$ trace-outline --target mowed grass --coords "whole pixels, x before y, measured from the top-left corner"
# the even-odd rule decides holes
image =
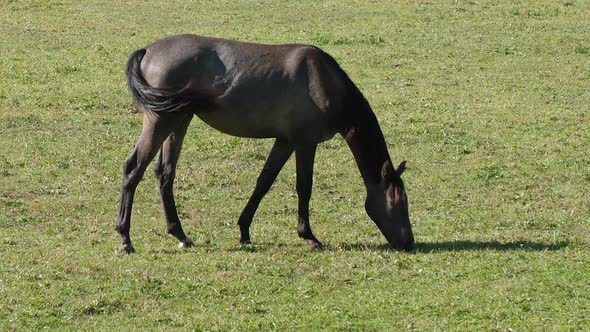
[[[5,1],[0,4],[0,322],[0,330],[58,329],[109,330],[177,329],[188,330],[590,330],[590,157],[590,3],[586,1],[534,1],[529,4],[509,1],[188,1],[46,1]],[[409,160],[405,177],[417,249],[415,255],[387,250],[384,238],[363,211],[364,188],[350,152],[340,136],[319,146],[311,214],[312,229],[328,248],[323,252],[311,251],[297,236],[294,161],[289,162],[259,209],[252,227],[253,245],[239,246],[236,223],[273,141],[234,138],[215,131],[196,119],[191,124],[179,165],[175,191],[183,226],[198,246],[184,251],[167,235],[153,172],[148,171],[136,194],[131,233],[137,254],[118,256],[119,239],[114,229],[119,202],[122,162],[131,151],[141,129],[141,115],[136,112],[125,86],[123,71],[129,53],[159,38],[175,33],[190,33],[267,43],[313,43],[332,54],[362,90],[378,116],[394,161]]]

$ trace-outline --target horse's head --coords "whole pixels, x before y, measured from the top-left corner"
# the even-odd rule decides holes
[[[405,168],[405,161],[400,164],[396,170],[388,159],[383,165],[381,175],[381,184],[369,190],[365,205],[366,210],[371,219],[374,221],[391,246],[399,250],[412,251],[414,244],[414,240],[409,217],[407,196],[401,176]]]

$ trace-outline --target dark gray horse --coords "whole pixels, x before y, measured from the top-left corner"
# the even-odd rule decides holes
[[[313,235],[309,222],[309,201],[311,196],[314,159],[317,145],[339,133],[345,138],[354,156],[365,184],[367,193],[365,209],[390,244],[397,249],[412,251],[414,241],[408,211],[408,203],[401,175],[406,167],[403,161],[396,170],[392,165],[383,135],[376,118],[364,96],[332,57],[317,47],[306,45],[263,45],[189,35],[177,35],[160,40],[132,54],[127,64],[126,73],[130,90],[143,115],[143,130],[135,148],[124,164],[122,195],[116,228],[122,239],[121,253],[134,252],[129,235],[132,206],[135,190],[148,165],[160,150],[155,169],[167,222],[168,232],[179,240],[181,246],[190,247],[194,243],[185,235],[178,217],[173,194],[175,171],[185,134],[194,114],[215,129],[235,136],[257,138],[276,138],[275,142],[258,179],[253,193],[238,220],[241,243],[250,243],[249,227],[261,200],[268,191],[287,160],[295,151],[298,201],[298,235],[314,247],[321,248],[323,244]]]

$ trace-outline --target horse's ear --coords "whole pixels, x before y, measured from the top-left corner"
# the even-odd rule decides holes
[[[386,160],[383,164],[381,174],[383,179],[390,179],[395,173],[395,171],[392,165],[390,160]]]
[[[406,161],[402,161],[395,172],[398,177],[401,177],[402,173],[405,171],[406,167]]]

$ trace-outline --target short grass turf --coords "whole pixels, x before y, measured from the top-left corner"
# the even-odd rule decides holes
[[[590,117],[590,1],[323,1],[5,1],[0,5],[0,330],[62,329],[67,330],[391,330],[590,330],[590,227]],[[365,94],[378,116],[394,161],[409,160],[405,177],[417,249],[415,255],[387,250],[384,239],[363,211],[364,189],[348,147],[339,136],[319,146],[311,211],[313,231],[328,246],[324,252],[311,251],[297,236],[294,162],[290,161],[257,212],[252,229],[253,245],[239,246],[236,223],[273,141],[234,138],[215,131],[196,119],[191,124],[180,161],[175,192],[184,228],[197,244],[192,250],[181,250],[166,232],[153,173],[149,171],[138,189],[133,212],[132,237],[138,253],[128,256],[117,255],[119,240],[114,228],[119,202],[122,163],[132,149],[141,129],[141,120],[126,89],[123,69],[129,53],[159,38],[180,32],[267,43],[311,43],[333,55]]]

